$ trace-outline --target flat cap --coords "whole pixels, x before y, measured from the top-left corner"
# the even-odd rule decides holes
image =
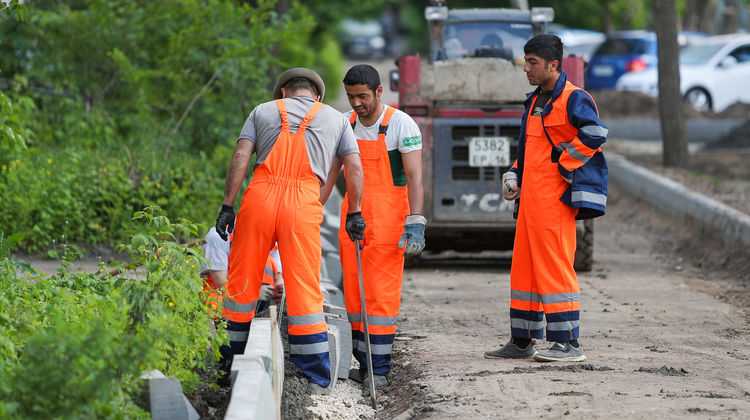
[[[295,67],[287,70],[280,74],[273,89],[273,95],[274,99],[281,99],[282,97],[281,89],[286,83],[295,78],[304,78],[310,80],[316,87],[320,95],[320,101],[323,100],[325,93],[325,85],[323,80],[318,73],[310,69],[301,67]]]

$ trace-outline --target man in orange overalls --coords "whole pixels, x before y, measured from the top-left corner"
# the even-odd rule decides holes
[[[367,234],[363,238],[362,262],[367,311],[373,363],[376,384],[385,386],[391,365],[391,351],[397,327],[396,322],[400,308],[404,255],[418,255],[424,248],[426,219],[422,214],[423,202],[421,134],[416,122],[407,114],[381,103],[383,89],[377,70],[370,65],[356,65],[349,70],[343,81],[352,110],[348,117],[358,141],[364,173],[364,191],[362,197],[362,212],[368,224]],[[360,369],[350,372],[350,378],[364,382],[366,375],[366,345],[361,314],[357,263],[354,244],[342,228],[339,233],[345,303],[352,328],[353,354],[360,363]],[[335,164],[328,182],[334,182],[339,168]],[[342,215],[348,212],[349,207],[346,201],[342,204]]]
[[[586,358],[578,341],[580,320],[580,289],[573,266],[576,244],[576,218],[583,215],[579,209],[592,205],[602,208],[606,203],[606,195],[579,189],[575,179],[585,175],[581,170],[587,162],[598,163],[603,157],[591,158],[601,152],[601,147],[606,140],[607,130],[599,119],[597,109],[590,95],[568,81],[560,69],[563,51],[562,41],[554,35],[544,34],[533,37],[524,47],[525,57],[524,70],[530,83],[539,87],[528,98],[519,141],[518,159],[511,170],[503,175],[503,193],[506,200],[520,199],[511,271],[510,311],[511,341],[499,349],[485,353],[486,358],[534,358],[539,361],[582,361]],[[551,349],[535,352],[533,339],[544,339],[546,329],[547,340],[553,342]],[[567,204],[562,200],[572,189],[572,204]],[[607,182],[603,177],[596,182]]]
[[[266,260],[273,245],[277,241],[284,270],[284,283],[287,299],[288,336],[291,360],[311,383],[311,391],[324,393],[331,382],[327,329],[323,312],[323,298],[320,288],[320,263],[321,259],[320,230],[324,210],[320,193],[334,160],[342,161],[347,171],[347,190],[352,192],[348,198],[351,211],[345,224],[352,235],[363,235],[365,226],[359,210],[362,185],[362,171],[356,140],[347,121],[338,111],[321,103],[325,90],[324,82],[316,72],[304,68],[293,68],[281,74],[274,89],[275,100],[258,105],[249,115],[239,137],[227,178],[224,202],[216,223],[217,232],[224,240],[234,229],[234,238],[230,253],[228,282],[223,302],[223,314],[231,332],[248,331],[253,318]],[[247,172],[248,163],[253,152],[258,153],[252,179],[245,192],[235,226],[233,203]]]

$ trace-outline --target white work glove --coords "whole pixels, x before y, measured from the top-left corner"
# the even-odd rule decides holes
[[[427,220],[424,216],[418,214],[408,215],[405,222],[404,231],[398,243],[398,247],[405,250],[405,256],[414,256],[418,255],[422,252],[426,245],[425,236],[425,231]]]
[[[268,301],[270,302],[271,300],[274,296],[274,287],[266,284],[263,284],[260,289],[259,300]]]
[[[518,179],[516,173],[512,171],[508,171],[503,174],[502,179],[503,198],[508,201],[513,201],[519,197],[520,191],[518,184]]]

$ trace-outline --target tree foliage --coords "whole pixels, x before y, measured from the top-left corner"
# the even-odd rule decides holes
[[[63,243],[112,244],[133,233],[132,213],[149,205],[160,205],[170,217],[209,223],[221,199],[223,177],[233,142],[247,114],[256,104],[269,100],[272,83],[280,68],[301,65],[317,68],[333,88],[340,84],[342,63],[339,49],[329,30],[316,34],[317,21],[304,2],[293,2],[287,13],[278,12],[276,1],[201,0],[149,1],[115,0],[40,0],[0,11],[0,86],[4,87],[0,99],[0,194],[0,231],[26,251],[40,251]]]

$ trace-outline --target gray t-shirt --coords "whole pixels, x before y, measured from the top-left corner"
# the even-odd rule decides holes
[[[354,153],[359,153],[357,142],[350,125],[342,113],[327,105],[323,105],[306,130],[305,135],[308,157],[314,174],[324,183],[332,165],[334,156],[342,157]],[[281,121],[278,107],[274,100],[259,105],[252,111],[246,120],[238,139],[245,139],[255,142],[255,149],[257,154],[256,165],[264,162],[271,150],[281,130]],[[314,103],[312,98],[301,96],[284,99],[289,121],[290,131],[295,133],[304,117],[309,111]]]

